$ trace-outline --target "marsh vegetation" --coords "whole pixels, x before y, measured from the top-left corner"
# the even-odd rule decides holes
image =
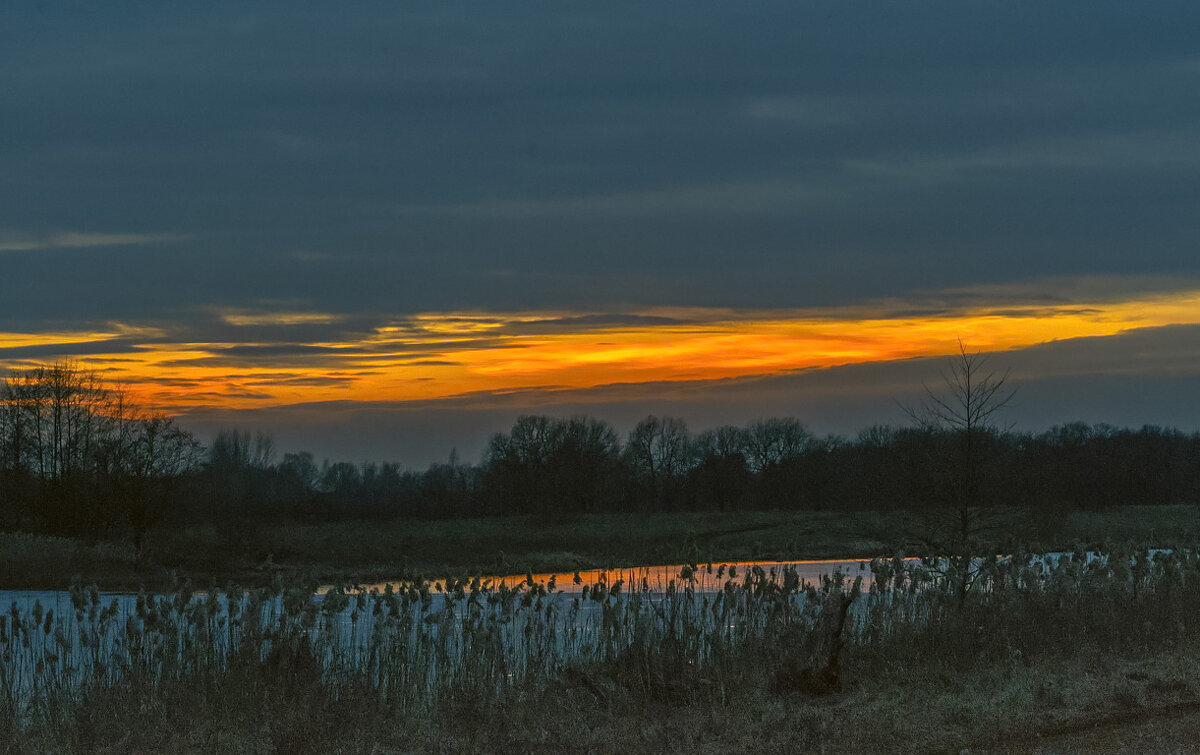
[[[1200,559],[1191,551],[1066,554],[1053,561],[1018,555],[984,561],[967,596],[919,562],[876,559],[866,574],[807,582],[789,570],[712,568],[720,589],[695,589],[707,565],[686,568],[668,584],[526,582],[513,588],[479,579],[400,584],[373,594],[334,590],[317,602],[305,585],[194,594],[187,585],[174,594],[106,605],[95,591],[74,586],[69,609],[12,608],[0,622],[0,685],[4,742],[13,751],[177,749],[246,751],[357,751],[376,746],[407,751],[501,748],[617,751],[624,748],[715,751],[756,740],[777,748],[846,751],[931,750],[1012,742],[1121,710],[1176,710],[1197,704],[1195,640],[1200,621]],[[686,719],[698,728],[683,737],[677,727]]]

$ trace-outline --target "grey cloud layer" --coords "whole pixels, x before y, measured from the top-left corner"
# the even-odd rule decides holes
[[[1200,181],[1200,8],[1185,2],[1157,3],[1153,12],[1124,2],[864,3],[860,2],[455,4],[357,3],[350,7],[289,3],[5,5],[0,15],[0,263],[0,316],[10,327],[35,329],[45,323],[155,316],[195,322],[197,309],[285,300],[323,311],[385,313],[463,309],[577,308],[618,311],[657,305],[792,307],[843,303],[938,288],[1057,275],[1110,274],[1196,275]]]

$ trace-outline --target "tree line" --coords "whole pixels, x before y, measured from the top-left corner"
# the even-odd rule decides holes
[[[317,462],[310,453],[277,453],[270,437],[232,430],[222,432],[206,447],[171,419],[139,410],[121,391],[104,384],[95,373],[66,362],[13,374],[0,385],[0,528],[100,539],[128,539],[137,544],[155,526],[215,525],[236,537],[261,523],[528,515],[566,517],[584,513],[710,511],[733,513],[756,509],[892,510],[919,511],[963,500],[963,478],[968,480],[971,507],[1016,506],[1056,512],[1124,505],[1200,502],[1200,434],[1152,426],[1135,429],[1074,423],[1037,433],[1005,431],[988,424],[966,428],[934,421],[872,426],[851,437],[815,434],[796,418],[773,418],[693,432],[681,418],[648,416],[624,436],[596,417],[521,416],[509,431],[492,436],[478,464],[464,463],[452,452],[447,461],[417,471],[389,463]],[[969,441],[969,475],[964,478],[964,437]]]
[[[16,373],[0,384],[0,521],[4,529],[26,529],[93,538],[112,535],[117,528],[138,546],[148,530],[173,503],[181,482],[202,467],[202,444],[167,417],[146,412],[128,402],[125,392],[104,384],[95,372],[81,369],[71,363],[61,363]]]

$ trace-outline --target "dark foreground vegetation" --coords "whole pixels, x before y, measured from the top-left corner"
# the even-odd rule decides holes
[[[432,600],[439,588],[415,583],[370,598],[333,593],[320,604],[310,603],[306,589],[283,589],[278,604],[268,592],[251,592],[236,613],[217,611],[217,599],[190,600],[188,594],[141,600],[126,616],[77,587],[74,615],[51,617],[36,609],[6,615],[0,629],[0,670],[0,748],[12,752],[631,752],[974,752],[1087,751],[1148,742],[1165,751],[1191,744],[1200,708],[1200,561],[1194,552],[1111,552],[1097,560],[1069,554],[1048,568],[1026,557],[986,561],[966,596],[927,568],[880,560],[873,563],[874,584],[847,614],[858,586],[836,579],[805,586],[788,574],[738,573],[716,594],[693,593],[687,573],[660,599],[629,585],[566,585],[568,599],[553,604],[556,585],[526,585],[511,591],[469,582],[446,584],[447,603]],[[36,663],[35,698],[16,694],[12,658]],[[338,617],[345,631],[365,637],[361,646],[331,642]],[[79,635],[87,637],[82,659],[71,661],[61,649]],[[67,683],[72,665],[83,670],[78,684]]]
[[[840,553],[812,543],[809,532],[796,529],[793,556],[864,554],[856,543],[890,533],[885,545],[913,545],[923,552],[967,552],[1021,524],[1020,538],[1058,540],[1071,516],[1115,507],[1200,503],[1200,435],[1150,426],[1135,430],[1073,424],[1036,434],[999,431],[991,422],[993,412],[1004,406],[1003,380],[980,372],[977,357],[965,352],[951,367],[947,398],[936,396],[910,427],[872,426],[852,438],[814,436],[796,419],[780,418],[692,433],[681,419],[647,417],[624,439],[597,418],[521,417],[509,433],[493,436],[481,461],[473,466],[455,458],[418,472],[390,464],[316,463],[309,453],[287,453],[277,460],[270,438],[223,431],[207,448],[168,418],[146,414],[89,371],[65,363],[11,375],[0,387],[0,531],[64,537],[163,564],[163,552],[185,553],[177,567],[196,567],[185,555],[202,549],[232,561],[290,560],[335,549],[342,533],[440,532],[448,543],[463,529],[468,540],[477,527],[421,527],[410,523],[510,517],[519,527],[490,524],[483,528],[515,538],[535,520],[538,530],[577,521],[596,527],[597,515],[626,514],[639,525],[655,514],[684,515],[670,548],[683,547],[693,522],[700,547],[714,517],[728,521],[717,529],[766,531],[777,518],[803,514],[806,522],[832,521],[854,513],[866,522]],[[466,562],[419,555],[421,538],[411,538],[402,551],[421,565]],[[533,552],[559,553],[578,549],[568,541],[540,543]],[[587,547],[586,559],[633,557],[615,547],[608,554]],[[484,547],[478,565],[491,565],[504,546]],[[324,527],[333,543],[314,542],[309,527]],[[746,555],[765,556],[785,549],[771,546]],[[611,533],[614,544],[629,533]]]

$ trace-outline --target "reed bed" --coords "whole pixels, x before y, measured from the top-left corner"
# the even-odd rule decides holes
[[[309,585],[196,593],[186,584],[168,595],[104,601],[94,588],[72,585],[69,610],[12,606],[0,619],[0,720],[12,742],[52,736],[56,728],[77,731],[100,699],[109,708],[127,696],[145,709],[186,689],[192,701],[239,694],[239,684],[255,690],[245,704],[265,708],[265,697],[317,700],[340,711],[370,709],[373,723],[415,724],[459,737],[488,709],[507,711],[545,704],[549,695],[589,701],[598,711],[630,713],[642,705],[719,708],[765,692],[782,699],[815,700],[868,692],[888,680],[916,684],[954,669],[1016,670],[1047,659],[1077,659],[1081,653],[1125,655],[1187,645],[1200,629],[1200,560],[1192,550],[1150,552],[1128,550],[1045,558],[1022,554],[980,561],[965,599],[938,564],[878,558],[854,580],[838,573],[811,583],[787,568],[738,570],[708,565],[691,566],[666,584],[629,584],[620,580],[562,585],[529,579],[513,587],[479,578],[403,583],[368,592],[340,586],[317,598]],[[696,590],[698,573],[711,571],[723,584],[713,593]],[[834,725],[819,718],[803,723],[799,740]],[[993,735],[1013,728],[993,721]]]
[[[855,642],[860,658],[884,651],[898,658],[936,657],[972,665],[1016,658],[1023,654],[1068,656],[1084,649],[1099,652],[1129,652],[1190,639],[1200,627],[1200,553],[1184,548],[1151,550],[1130,547],[1099,552],[1082,550],[1049,556],[1023,553],[977,560],[972,575],[972,588],[964,600],[951,589],[958,575],[945,575],[927,562],[917,564],[878,559],[872,562],[873,586],[856,629]]]
[[[404,583],[369,592],[341,586],[316,597],[309,586],[243,591],[234,586],[197,594],[185,583],[174,594],[104,602],[95,588],[71,585],[71,610],[57,613],[38,602],[23,610],[15,602],[0,620],[0,694],[9,713],[21,719],[42,716],[79,700],[93,690],[131,683],[152,684],[222,675],[233,665],[312,662],[331,696],[351,688],[368,688],[385,702],[410,710],[431,710],[447,690],[497,696],[507,689],[579,669],[666,654],[699,670],[722,663],[733,649],[785,633],[804,632],[815,624],[826,595],[844,590],[840,575],[816,585],[803,582],[793,570],[714,568],[724,587],[716,592],[697,592],[697,572],[704,567],[690,567],[663,586],[606,579],[565,588],[532,577],[514,586],[478,577]]]

